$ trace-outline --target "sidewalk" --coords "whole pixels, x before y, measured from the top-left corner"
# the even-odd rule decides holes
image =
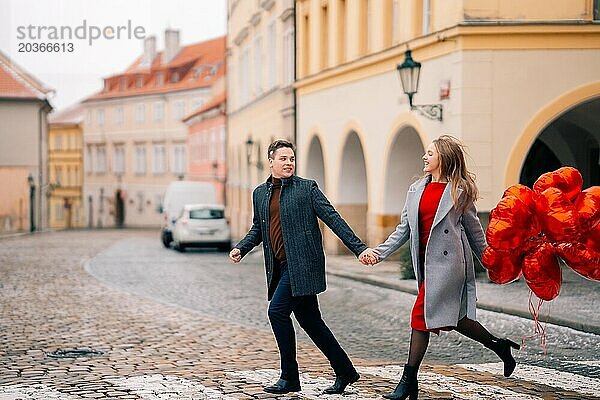
[[[540,311],[540,322],[547,322],[558,325],[572,328],[577,330],[600,335],[600,315],[597,308],[600,304],[600,282],[590,281],[576,274],[569,267],[562,268],[563,278],[561,293],[553,301],[544,303]],[[373,267],[365,267],[353,256],[329,256],[327,258],[327,270],[329,274],[355,280],[374,285],[406,292],[417,295],[417,288],[415,280],[401,280],[398,262],[392,261],[385,261]],[[522,277],[519,281],[506,285],[499,285],[489,281],[487,274],[483,273],[477,276],[477,286],[478,308],[533,319],[529,311],[529,290]],[[533,301],[537,307],[537,300],[534,296]]]

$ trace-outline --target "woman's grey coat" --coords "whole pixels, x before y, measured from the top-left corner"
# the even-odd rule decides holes
[[[381,259],[385,259],[409,239],[412,262],[419,287],[425,279],[425,298],[424,307],[426,327],[432,329],[450,326],[455,327],[460,319],[466,316],[471,320],[476,320],[476,299],[475,276],[472,254],[472,249],[479,260],[487,244],[483,229],[477,216],[475,207],[472,202],[464,213],[460,213],[454,206],[451,190],[451,183],[447,184],[440,201],[431,229],[425,253],[424,278],[419,269],[419,205],[425,186],[431,181],[431,176],[427,176],[410,185],[400,223],[385,242],[376,247]]]
[[[280,195],[280,221],[292,292],[293,296],[315,295],[326,290],[325,259],[322,242],[322,237],[317,218],[321,219],[357,257],[367,247],[356,235],[320,190],[314,180],[303,179],[295,175],[289,178],[283,179]],[[270,219],[269,210],[272,188],[271,177],[266,182],[258,186],[253,193],[253,225],[247,234],[235,247],[240,249],[242,257],[262,242],[265,259],[265,265],[268,288],[268,299],[272,297],[274,270],[274,257],[270,240]]]

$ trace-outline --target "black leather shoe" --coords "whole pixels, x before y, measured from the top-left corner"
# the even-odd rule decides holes
[[[353,375],[341,376],[337,376],[334,384],[323,391],[324,394],[342,394],[347,386],[359,380],[360,376],[356,371]]]
[[[299,381],[290,381],[279,379],[274,385],[268,386],[263,389],[266,392],[276,394],[283,394],[291,392],[297,392],[301,390],[300,383]]]

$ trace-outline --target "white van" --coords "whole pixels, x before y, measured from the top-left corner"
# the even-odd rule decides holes
[[[163,199],[161,210],[162,214],[161,231],[161,241],[165,247],[169,247],[173,239],[172,234],[174,225],[176,221],[181,214],[183,207],[188,204],[212,204],[216,203],[216,194],[214,185],[205,182],[183,181],[173,181],[168,186]]]

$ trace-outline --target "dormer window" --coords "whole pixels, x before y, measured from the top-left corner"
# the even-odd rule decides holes
[[[110,81],[107,79],[105,79],[104,82],[104,86],[103,90],[104,92],[108,92],[110,89]]]
[[[179,82],[180,78],[179,72],[178,71],[174,71],[171,76],[171,81],[172,83],[176,83]]]
[[[123,91],[127,89],[127,79],[126,77],[122,77],[120,80],[120,86],[119,86],[121,91]]]
[[[139,75],[138,75],[136,79],[136,87],[138,88],[142,88],[144,84],[144,80],[143,76]]]
[[[156,79],[155,84],[157,86],[162,86],[164,83],[164,75],[162,72],[158,72],[156,75]]]

